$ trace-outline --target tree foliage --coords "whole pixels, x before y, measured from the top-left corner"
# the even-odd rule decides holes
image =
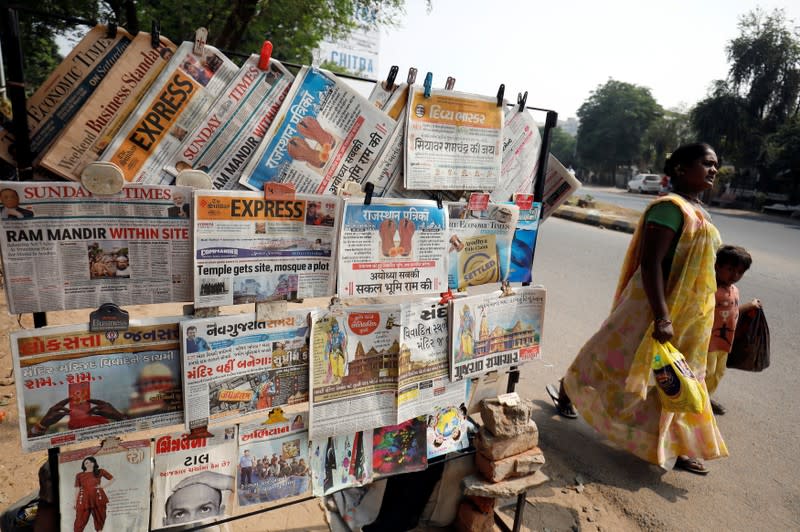
[[[672,152],[680,145],[691,141],[693,134],[687,113],[680,110],[667,110],[660,116],[656,118],[646,132],[644,138],[644,144],[640,164],[655,173],[659,173],[663,167],[667,155]]]
[[[568,133],[560,127],[556,127],[551,130],[550,145],[550,151],[565,167],[576,167],[576,138],[572,135]]]
[[[582,165],[593,170],[609,172],[614,179],[618,165],[636,163],[642,152],[644,136],[650,127],[663,113],[661,106],[655,101],[648,88],[611,79],[603,85],[599,86],[581,106],[577,112],[580,122],[577,139],[577,155]]]

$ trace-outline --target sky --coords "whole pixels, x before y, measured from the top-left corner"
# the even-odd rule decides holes
[[[800,1],[689,0],[566,0],[554,1],[528,0],[432,0],[432,10],[428,13],[423,0],[407,0],[406,12],[397,28],[383,29],[381,33],[379,71],[387,73],[391,64],[400,66],[399,79],[404,79],[409,66],[417,67],[419,84],[429,70],[434,74],[434,87],[442,87],[448,75],[456,78],[455,90],[496,95],[500,82],[506,85],[506,98],[514,102],[518,92],[528,91],[528,105],[557,111],[561,120],[573,116],[592,91],[611,78],[649,88],[657,102],[669,109],[681,106],[690,107],[705,97],[712,81],[726,77],[729,68],[725,50],[727,43],[739,34],[738,17],[759,6],[767,11],[781,7],[800,26]]]

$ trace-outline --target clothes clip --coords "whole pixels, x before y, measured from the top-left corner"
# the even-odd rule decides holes
[[[161,46],[160,37],[160,31],[161,27],[160,25],[160,21],[157,20],[153,20],[151,26],[151,48],[158,48]]]
[[[275,407],[269,411],[267,419],[260,424],[265,425],[269,425],[277,423],[284,423],[290,420],[285,416],[283,409],[280,407]]]
[[[260,56],[258,64],[258,69],[265,71],[269,69],[269,65],[273,48],[271,41],[265,40],[263,44],[260,52]]]
[[[511,284],[508,280],[504,280],[501,284],[501,290],[502,294],[501,297],[505,297],[514,295],[514,292],[511,286]]]
[[[440,294],[441,298],[439,302],[439,305],[444,305],[455,299],[455,297],[450,288],[448,288],[447,292],[444,292]]]
[[[268,182],[270,181],[264,183],[264,200],[283,200],[294,201],[296,196],[296,186],[292,183]]]
[[[109,454],[117,452],[124,451],[125,449],[122,444],[121,438],[114,436],[109,436],[101,441],[100,446],[100,450],[95,454]]]
[[[386,79],[384,88],[387,90],[393,90],[395,80],[400,68],[396,65],[393,65],[390,69],[387,79]]]
[[[528,91],[525,91],[524,96],[522,93],[518,93],[518,97],[517,101],[518,105],[518,111],[522,113],[525,109],[528,95]]]
[[[413,67],[410,67],[408,73],[407,80],[407,84],[410,85],[414,83],[415,83],[417,75],[417,69]]]
[[[364,186],[364,200],[363,205],[371,205],[372,196],[374,191],[374,184],[368,181]]]
[[[453,90],[456,80],[454,77],[449,76],[446,81],[445,86],[445,90]]]
[[[196,30],[193,50],[193,54],[200,57],[204,57],[204,48],[206,44],[208,31],[205,27],[200,27]]]
[[[442,193],[438,191],[437,191],[433,193],[433,197],[437,204],[437,208],[442,210],[443,206],[443,202]]]
[[[111,39],[115,39],[117,35],[117,28],[118,30],[117,24],[113,22],[109,22],[107,25],[107,37]]]
[[[185,436],[189,440],[193,440],[205,438],[213,438],[214,436],[208,429],[207,424],[202,426],[196,427],[191,428],[189,433]]]
[[[505,90],[505,86],[504,84],[500,84],[497,94],[497,106],[502,108],[503,104],[504,94]]]
[[[431,95],[432,82],[433,76],[432,72],[428,72],[426,75],[423,86],[424,86],[424,97],[428,99]]]

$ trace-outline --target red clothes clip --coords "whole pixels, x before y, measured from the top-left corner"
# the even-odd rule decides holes
[[[271,56],[273,50],[273,46],[271,42],[267,40],[263,43],[258,64],[258,68],[261,70],[266,70],[268,69]]]

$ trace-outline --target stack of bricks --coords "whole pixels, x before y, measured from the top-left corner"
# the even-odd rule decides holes
[[[473,478],[467,477],[464,481],[467,497],[460,505],[456,524],[458,531],[483,532],[492,531],[494,526],[494,512],[499,498],[512,497],[542,482],[543,475],[536,475],[545,462],[542,452],[538,447],[538,428],[531,418],[533,403],[516,397],[510,404],[497,398],[484,400],[481,404],[482,427],[474,442],[476,449],[476,465],[483,478]]]

